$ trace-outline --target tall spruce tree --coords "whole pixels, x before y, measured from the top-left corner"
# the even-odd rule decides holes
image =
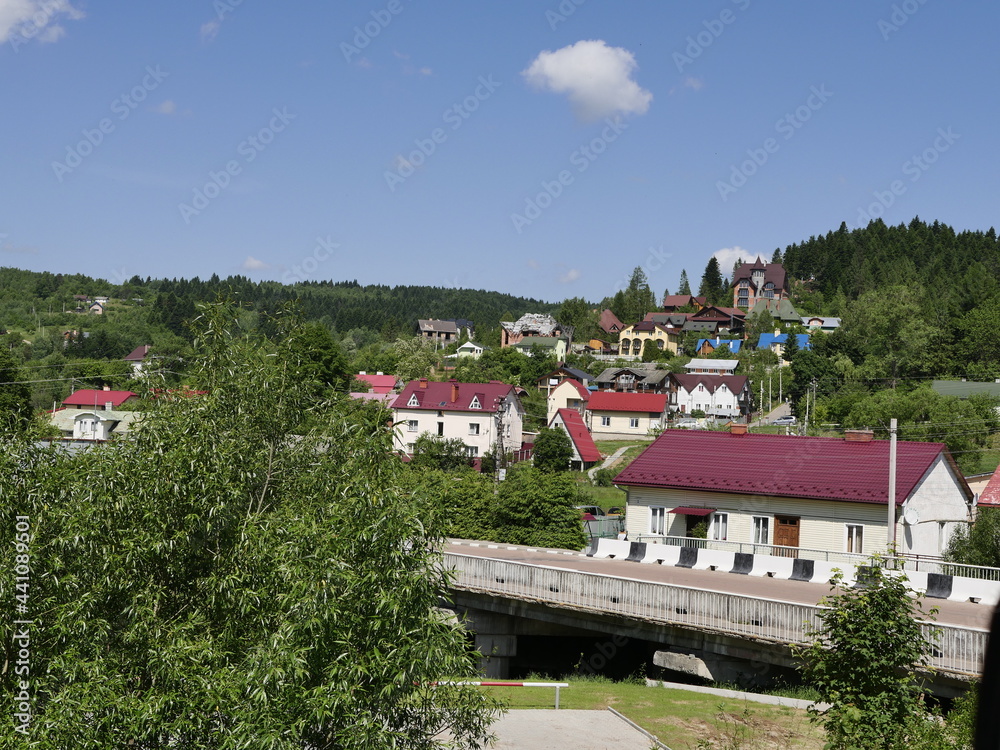
[[[713,255],[707,264],[701,280],[698,294],[707,298],[708,304],[721,304],[725,301],[723,299],[724,287],[723,280],[717,258]]]
[[[682,269],[680,276],[678,289],[677,293],[680,295],[691,295],[691,290],[686,270]]]

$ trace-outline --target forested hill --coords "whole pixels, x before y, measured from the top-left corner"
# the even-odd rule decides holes
[[[306,319],[319,321],[340,332],[362,328],[393,335],[415,332],[417,318],[466,318],[485,328],[495,328],[501,319],[515,319],[525,312],[547,312],[556,309],[556,304],[491,291],[423,286],[360,285],[355,281],[334,282],[330,281],[310,282],[287,285],[271,281],[256,282],[240,275],[222,279],[215,275],[208,279],[142,279],[136,276],[121,284],[81,275],[67,275],[0,268],[0,327],[32,329],[39,325],[35,315],[55,314],[74,309],[79,303],[73,295],[106,296],[122,300],[141,299],[151,310],[153,319],[168,325],[189,315],[197,302],[227,297],[261,313],[278,311],[287,302],[298,301]]]
[[[896,285],[920,285],[933,292],[935,305],[950,313],[965,312],[1000,292],[1000,249],[995,230],[955,232],[953,228],[935,221],[930,225],[915,217],[908,225],[887,226],[880,218],[863,228],[849,230],[843,222],[839,229],[787,247],[782,257],[786,270],[792,278],[807,282],[806,286],[822,296],[812,301],[816,308],[839,312],[836,300],[854,300],[866,292]]]

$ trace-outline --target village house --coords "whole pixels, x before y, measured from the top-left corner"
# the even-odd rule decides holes
[[[521,449],[524,409],[514,386],[495,381],[483,383],[436,382],[423,378],[408,383],[391,404],[395,423],[395,443],[398,450],[412,455],[416,438],[425,433],[445,439],[458,438],[465,446],[467,455],[474,458],[488,455],[498,443],[506,453]]]
[[[647,346],[654,346],[660,351],[668,351],[676,356],[681,336],[681,329],[649,321],[642,321],[622,329],[619,340],[619,355],[624,358],[629,356],[641,359]]]
[[[111,439],[113,436],[125,434],[139,414],[131,409],[132,405],[138,401],[138,395],[130,391],[116,391],[108,389],[80,389],[64,399],[62,408],[54,410],[51,414],[50,423],[59,430],[62,437],[69,439],[94,441]]]
[[[572,335],[572,329],[561,325],[551,315],[529,313],[522,316],[515,322],[501,322],[501,348],[506,348],[517,344],[526,338],[535,337],[563,338],[570,339]]]
[[[511,345],[515,349],[526,356],[533,357],[533,350],[539,349],[546,358],[550,357],[559,360],[564,360],[568,352],[568,338],[561,336],[556,337],[536,336],[531,336]]]
[[[671,411],[689,415],[694,410],[702,410],[706,416],[721,419],[737,419],[749,415],[751,399],[749,379],[745,376],[693,374],[675,374],[670,375],[670,393],[669,406]]]
[[[787,343],[789,334],[783,334],[777,333],[773,334],[767,333],[759,335],[757,349],[769,349],[777,355],[779,360],[783,360],[785,347]],[[807,350],[811,348],[810,339],[809,334],[794,334],[796,337],[796,342],[800,350]]]
[[[594,379],[586,372],[577,368],[569,367],[563,364],[558,367],[554,370],[544,375],[537,379],[536,385],[539,390],[547,390],[554,387],[567,380],[573,379],[586,387]]]
[[[802,324],[811,331],[819,331],[827,333],[837,329],[840,325],[840,318],[836,317],[806,316],[800,319]]]
[[[592,435],[609,439],[613,436],[644,436],[664,427],[668,395],[664,393],[623,393],[596,391],[590,395],[585,414],[585,421]]]
[[[547,421],[551,422],[557,411],[564,409],[573,409],[582,415],[590,398],[591,392],[588,388],[578,381],[571,379],[566,379],[553,388],[547,396]]]
[[[770,300],[775,299],[779,300],[787,298],[789,294],[788,280],[783,266],[778,263],[764,263],[759,256],[754,263],[741,265],[735,272],[732,283],[733,295],[733,307],[739,308],[745,311],[751,309],[759,298]]]
[[[696,352],[699,356],[704,358],[711,354],[724,345],[728,347],[730,353],[734,355],[738,354],[742,346],[743,340],[739,339],[732,339],[711,338],[707,339],[699,339],[696,348]]]
[[[598,327],[606,333],[612,336],[619,334],[624,327],[624,325],[610,309],[606,309],[601,312],[598,323]]]
[[[739,364],[739,360],[710,359],[700,358],[694,358],[684,365],[685,370],[691,374],[726,375],[733,375]]]
[[[140,345],[124,357],[124,361],[128,363],[132,368],[134,377],[138,377],[142,374],[149,359],[151,358],[149,353],[151,349],[151,345]]]
[[[708,539],[755,545],[743,551],[796,556],[795,548],[867,554],[884,553],[888,545],[889,441],[874,440],[871,431],[848,431],[843,438],[747,434],[742,424],[729,432],[666,430],[614,480],[616,485],[627,488],[627,531],[630,539],[653,541],[667,537],[687,537],[699,523],[706,522]],[[970,522],[973,494],[943,443],[897,442],[896,492],[893,531],[898,552],[905,555],[940,556],[954,532]]]
[[[669,371],[665,369],[658,369],[654,363],[636,363],[627,367],[618,367],[606,368],[596,377],[594,381],[598,389],[604,391],[666,393],[669,389]]]
[[[548,422],[548,427],[561,429],[569,435],[573,447],[573,451],[570,461],[570,469],[576,471],[585,471],[601,460],[601,455],[579,412],[573,409],[560,409]]]
[[[473,338],[472,322],[464,319],[418,319],[418,327],[419,335],[423,338],[445,346],[461,339],[463,329],[469,339]]]
[[[393,375],[386,375],[380,371],[374,374],[370,374],[364,371],[362,371],[355,376],[356,380],[368,385],[368,392],[378,394],[387,394],[393,392],[396,388],[398,384],[397,378]]]

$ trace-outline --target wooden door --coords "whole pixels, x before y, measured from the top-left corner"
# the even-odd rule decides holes
[[[775,516],[774,543],[775,546],[794,547],[799,547],[799,526],[800,518],[787,516]],[[782,550],[775,550],[775,554],[779,556],[794,556],[794,552],[790,550],[786,552]]]

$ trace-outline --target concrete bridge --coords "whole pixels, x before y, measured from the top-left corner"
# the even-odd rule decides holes
[[[796,667],[791,646],[810,642],[809,632],[818,628],[819,599],[830,593],[830,585],[662,566],[588,557],[581,553],[494,544],[452,541],[445,553],[445,565],[455,571],[452,592],[456,609],[467,616],[490,677],[506,677],[518,650],[518,637],[587,635],[596,639],[592,666],[600,669],[631,643],[653,644],[655,665],[719,681],[764,682]],[[992,607],[966,602],[934,601],[939,610],[936,621],[924,623],[925,637],[934,645],[931,680],[936,693],[953,696],[981,673]]]

